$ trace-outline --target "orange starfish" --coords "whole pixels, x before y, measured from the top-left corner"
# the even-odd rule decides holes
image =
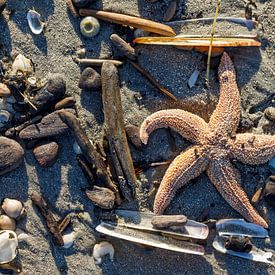
[[[274,136],[266,135],[261,135],[249,133],[245,134],[236,134],[237,127],[239,123],[240,115],[240,97],[236,82],[236,76],[233,64],[227,53],[223,53],[219,67],[220,97],[217,106],[210,119],[208,124],[201,118],[193,114],[183,110],[175,109],[159,111],[149,116],[142,124],[140,128],[140,136],[143,143],[147,144],[150,133],[156,129],[164,127],[169,127],[181,134],[186,139],[196,144],[189,148],[176,157],[167,170],[161,183],[154,202],[154,213],[161,215],[174,196],[177,190],[199,175],[206,170],[211,181],[219,192],[228,203],[245,218],[249,221],[260,225],[266,228],[269,226],[266,222],[251,205],[246,194],[240,185],[240,176],[238,170],[231,164],[230,159],[236,159],[246,164],[255,165],[264,163],[275,155],[275,140]]]

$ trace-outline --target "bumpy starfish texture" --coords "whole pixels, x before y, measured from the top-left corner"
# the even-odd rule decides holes
[[[162,214],[173,198],[177,190],[199,175],[205,170],[210,180],[225,200],[248,221],[258,224],[266,228],[268,227],[267,223],[257,212],[250,203],[245,191],[240,187],[240,176],[238,170],[231,164],[230,159],[236,159],[246,164],[255,165],[265,163],[271,158],[275,156],[275,137],[267,135],[248,134],[236,134],[237,129],[240,117],[240,97],[236,82],[236,73],[232,62],[227,53],[223,53],[219,68],[220,96],[219,101],[215,110],[207,123],[201,118],[191,113],[179,109],[163,110],[150,115],[142,124],[140,128],[140,137],[143,143],[147,144],[150,133],[156,129],[165,127],[169,127],[176,131],[194,144],[175,158],[167,170],[163,178],[155,198],[154,205],[154,214]]]

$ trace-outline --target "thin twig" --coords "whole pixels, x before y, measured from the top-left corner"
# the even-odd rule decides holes
[[[216,10],[213,23],[212,26],[210,42],[208,54],[207,64],[206,77],[206,85],[209,89],[209,83],[210,65],[211,57],[212,47],[214,36],[215,29],[217,17],[218,17],[219,9],[221,4],[221,0],[217,0]]]

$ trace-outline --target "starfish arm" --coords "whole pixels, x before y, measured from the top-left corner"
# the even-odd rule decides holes
[[[236,132],[239,123],[240,115],[240,97],[236,81],[236,76],[234,66],[230,58],[226,52],[222,56],[219,68],[220,94],[219,101],[216,108],[211,117],[209,123],[210,129],[222,135],[227,135],[233,132]]]
[[[154,205],[154,213],[158,215],[162,214],[165,209],[173,198],[177,190],[187,183],[201,174],[207,167],[208,163],[208,159],[202,154],[199,146],[193,146],[188,149],[175,158],[168,168],[163,178],[155,198]]]
[[[165,128],[169,127],[177,132],[190,141],[195,142],[199,142],[202,138],[208,131],[208,126],[206,122],[200,117],[188,112],[178,109],[172,109],[168,110],[164,110],[156,112],[151,115],[144,120],[140,127],[140,135],[141,141],[146,145],[150,134],[155,130],[161,128]]]
[[[275,136],[246,133],[247,134],[237,134],[231,150],[231,156],[236,159],[246,164],[253,165],[263,164],[273,157],[275,156]]]
[[[250,203],[248,198],[244,191],[240,185],[240,176],[238,170],[235,168],[233,166],[228,159],[220,159],[222,160],[212,162],[207,170],[207,173],[211,181],[214,185],[223,198],[237,211],[246,219],[251,222],[258,224],[266,228],[269,226],[264,219],[260,216]]]

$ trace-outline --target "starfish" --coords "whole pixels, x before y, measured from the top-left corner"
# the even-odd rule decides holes
[[[175,158],[168,168],[163,178],[155,198],[154,205],[154,213],[158,215],[162,214],[175,195],[176,191],[198,176],[205,170],[210,180],[224,199],[247,220],[267,228],[268,224],[257,212],[250,203],[248,198],[245,192],[240,185],[240,176],[239,172],[229,160],[234,159],[250,165],[256,165],[265,163],[271,158],[275,156],[275,137],[270,135],[248,133],[240,134],[236,134],[237,129],[240,117],[240,96],[236,81],[236,75],[234,66],[228,54],[224,52],[220,62],[218,73],[220,85],[220,95],[218,103],[208,123],[200,117],[189,112],[178,109],[162,110],[152,114],[144,120],[140,127],[140,138],[143,143],[147,144],[150,133],[156,129],[165,127],[169,127],[176,131],[184,138],[195,144],[188,148]]]

